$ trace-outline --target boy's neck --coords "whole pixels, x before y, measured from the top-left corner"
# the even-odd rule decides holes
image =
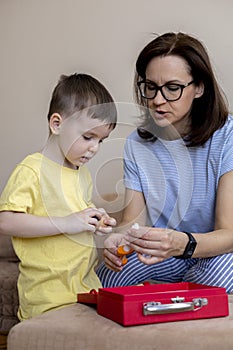
[[[72,169],[77,170],[78,168],[77,166],[73,165],[67,161],[63,154],[62,154],[60,149],[56,141],[56,136],[52,135],[50,135],[45,145],[40,152],[42,154],[49,159],[53,161],[62,166]]]

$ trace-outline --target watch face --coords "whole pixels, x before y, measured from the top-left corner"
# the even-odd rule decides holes
[[[189,257],[190,258],[193,254],[196,247],[196,244],[198,243],[194,242],[188,242],[190,243],[188,249],[186,253],[187,257]]]
[[[189,237],[189,241],[186,247],[183,256],[184,254],[184,258],[191,258],[193,254],[197,244],[196,241],[193,236],[189,233],[187,233],[188,237]]]

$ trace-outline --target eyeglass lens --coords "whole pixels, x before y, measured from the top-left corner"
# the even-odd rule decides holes
[[[140,84],[140,88],[142,96],[149,99],[153,99],[158,94],[156,93],[160,90],[164,98],[168,100],[175,100],[180,98],[183,90],[183,86],[176,84],[167,84],[160,87],[159,87],[151,82],[143,82]]]

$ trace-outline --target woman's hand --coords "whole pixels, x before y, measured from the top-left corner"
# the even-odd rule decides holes
[[[117,272],[121,271],[123,267],[122,259],[117,255],[117,251],[119,246],[124,245],[126,244],[125,235],[126,234],[117,233],[113,233],[115,234],[112,234],[105,240],[104,245],[105,249],[104,250],[104,259],[105,263],[108,268]]]
[[[131,227],[127,232],[127,236],[128,244],[136,251],[138,255],[138,259],[145,264],[149,265],[157,263],[162,261],[172,256],[178,255],[182,254],[188,241],[187,235],[184,233],[176,231],[169,229],[158,228],[144,227],[140,227],[136,229]]]

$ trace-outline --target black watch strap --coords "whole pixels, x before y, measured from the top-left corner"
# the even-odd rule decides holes
[[[177,259],[187,259],[191,258],[195,250],[197,243],[195,239],[192,234],[188,232],[183,232],[188,235],[189,240],[186,246],[183,254],[178,256],[173,256]]]

